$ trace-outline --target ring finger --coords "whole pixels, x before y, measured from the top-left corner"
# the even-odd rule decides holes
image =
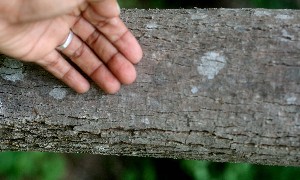
[[[112,94],[117,92],[120,88],[120,83],[118,79],[111,73],[105,65],[94,53],[84,42],[74,34],[73,38],[70,43],[65,49],[61,50],[61,52],[67,56],[85,73],[102,89],[106,92]]]

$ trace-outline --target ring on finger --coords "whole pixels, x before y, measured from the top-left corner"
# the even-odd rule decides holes
[[[70,30],[70,31],[67,38],[64,43],[57,47],[57,49],[61,51],[67,48],[70,44],[74,36],[73,32]]]

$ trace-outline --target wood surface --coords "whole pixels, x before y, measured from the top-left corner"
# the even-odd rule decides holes
[[[110,155],[142,156],[208,160],[220,162],[243,162],[263,164],[300,166],[300,10],[231,9],[132,10],[122,10],[122,18],[138,39],[144,51],[144,59],[137,65],[138,77],[133,85],[123,86],[120,92],[114,95],[106,95],[94,85],[88,93],[82,95],[77,94],[38,66],[31,64],[25,64],[2,55],[0,65],[0,151],[32,151],[88,153]]]

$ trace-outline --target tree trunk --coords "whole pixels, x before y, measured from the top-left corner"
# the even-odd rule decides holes
[[[132,85],[123,87],[117,95],[106,95],[94,85],[88,93],[81,95],[75,93],[42,69],[33,64],[24,64],[5,56],[1,56],[0,73],[0,150],[71,152],[116,155],[143,156],[197,159],[226,162],[243,162],[278,165],[300,166],[300,10],[228,9],[195,9],[187,10],[126,10],[122,12],[122,18],[139,40],[144,50],[144,59],[136,66],[138,73],[137,81]]]

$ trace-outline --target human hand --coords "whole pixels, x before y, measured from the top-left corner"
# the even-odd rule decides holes
[[[37,63],[79,93],[87,92],[90,86],[88,81],[71,65],[66,61],[60,53],[67,56],[102,89],[108,93],[116,93],[120,88],[120,84],[130,84],[136,79],[136,72],[133,64],[138,63],[142,57],[142,51],[137,41],[124,24],[119,17],[120,10],[116,0],[22,0],[0,1],[0,52],[7,55],[24,61]],[[74,34],[73,38],[69,45],[64,49],[60,49],[56,48],[65,42],[71,29]]]

